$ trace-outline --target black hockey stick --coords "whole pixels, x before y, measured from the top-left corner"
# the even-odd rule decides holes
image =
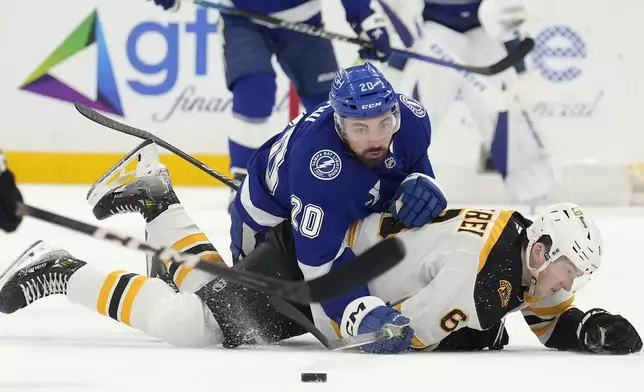
[[[331,351],[338,351],[350,349],[388,339],[396,336],[400,336],[405,333],[409,326],[398,326],[387,324],[379,331],[367,333],[345,338],[335,339],[330,339],[323,334],[308,318],[292,305],[283,299],[278,297],[270,297],[269,301],[272,307],[285,316],[290,318],[310,333],[328,349]]]
[[[19,213],[100,239],[115,242],[127,248],[140,250],[164,260],[168,259],[214,274],[251,289],[280,297],[299,304],[328,301],[372,280],[401,261],[404,256],[404,247],[398,239],[393,238],[382,241],[344,265],[318,278],[308,281],[289,281],[230,268],[223,263],[201,260],[199,256],[183,254],[169,247],[161,248],[150,245],[135,238],[116,234],[99,227],[82,222],[28,205],[20,204]]]
[[[79,103],[75,103],[75,108],[84,116],[94,122],[114,130],[146,140],[150,140],[183,158],[208,174],[224,183],[233,189],[237,190],[238,185],[227,177],[211,168],[160,138],[146,131],[126,125],[103,115],[95,110]],[[299,320],[309,320],[298,309],[283,301],[286,305],[281,308],[288,309],[289,314],[283,314],[297,322]],[[309,322],[310,325],[300,325],[313,334],[319,339],[324,336],[313,324]],[[330,343],[320,340],[328,349]],[[349,342],[340,343],[336,342],[335,344],[341,346]],[[329,284],[336,284],[336,283],[329,279]],[[315,280],[323,279],[325,275]],[[317,333],[312,331],[317,330]]]
[[[146,140],[152,141],[181,157],[213,177],[221,181],[231,188],[237,190],[239,185],[224,175],[210,168],[206,165],[160,138],[146,131],[126,125],[105,116],[93,109],[76,102],[75,107],[82,115],[94,122],[114,130]],[[359,337],[354,337],[335,340],[329,340],[296,308],[278,297],[272,297],[273,305],[278,311],[293,320],[316,337],[324,346],[333,351],[348,349],[392,337],[397,332],[390,330],[384,330],[368,334],[364,334]],[[337,285],[343,282],[335,281],[336,277],[325,278],[328,274],[307,283],[318,286],[323,291],[325,285]],[[349,286],[345,284],[346,292],[361,284],[353,280]],[[347,270],[355,264],[355,268],[364,268],[364,266],[358,266],[355,261],[344,265],[343,269]],[[392,267],[383,267],[382,273]],[[206,269],[200,267],[201,263],[197,263],[196,268]],[[267,290],[256,289],[270,294]],[[374,268],[373,264],[365,268]],[[365,283],[373,278],[366,278]],[[372,257],[365,253],[364,257]],[[292,302],[302,303],[300,300]],[[379,276],[377,272],[373,277]],[[122,242],[121,238],[116,240]],[[312,302],[322,302],[320,301],[308,301]],[[362,255],[357,258],[362,259]],[[282,295],[281,297],[288,298]],[[88,234],[93,235],[85,231]]]
[[[235,190],[238,190],[238,185],[228,178],[205,165],[191,156],[152,134],[146,131],[126,125],[105,116],[93,109],[79,103],[75,103],[75,108],[84,116],[92,121],[109,128],[127,134],[149,141],[153,142],[173,152],[208,174],[214,177]],[[299,313],[299,318],[307,318],[295,308],[291,309],[295,313]]]
[[[150,140],[169,151],[174,153],[195,166],[223,183],[232,189],[237,190],[238,186],[236,182],[224,175],[209,167],[200,161],[188,154],[175,147],[169,143],[149,132],[121,123],[106,116],[91,108],[77,102],[74,105],[78,112],[87,118],[94,122],[120,132],[145,140]]]
[[[358,45],[364,48],[374,48],[369,41],[361,39],[327,31],[322,28],[299,22],[291,22],[268,15],[238,9],[221,4],[203,0],[192,0],[193,3],[204,7],[216,9],[227,14],[248,18],[254,22],[261,25],[273,28],[277,27],[295,31],[302,33],[327,39],[340,41]],[[489,76],[497,74],[511,67],[524,58],[531,52],[534,46],[534,41],[530,38],[526,38],[511,52],[505,57],[496,63],[488,66],[479,67],[459,64],[448,60],[427,56],[404,50],[392,48],[392,54],[415,59],[463,71]]]

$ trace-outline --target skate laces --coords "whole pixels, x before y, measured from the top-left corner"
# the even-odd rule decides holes
[[[39,299],[55,294],[65,294],[69,277],[68,275],[60,272],[51,272],[37,276],[28,280],[20,285],[27,304],[29,304]]]
[[[111,209],[111,213],[116,214],[126,213],[131,212],[136,212],[141,213],[142,211],[142,207],[137,204],[129,204],[125,205],[119,205]]]

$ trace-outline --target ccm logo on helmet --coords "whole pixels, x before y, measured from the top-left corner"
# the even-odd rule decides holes
[[[378,102],[370,104],[362,105],[361,109],[370,109],[375,108],[381,106],[382,102]]]

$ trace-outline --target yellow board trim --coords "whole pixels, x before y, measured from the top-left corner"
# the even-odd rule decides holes
[[[136,297],[142,286],[149,278],[144,276],[139,276],[134,278],[128,290],[123,303],[121,313],[121,322],[128,325],[131,325],[131,313],[134,301]]]
[[[107,316],[107,303],[108,305],[110,295],[119,276],[126,272],[123,270],[118,270],[109,274],[106,278],[101,288],[97,301],[97,309],[98,313],[102,314]]]
[[[492,228],[489,235],[482,248],[479,257],[479,263],[477,273],[479,273],[483,268],[492,249],[497,242],[508,222],[514,212],[513,210],[505,210],[501,211]]]
[[[128,151],[121,153],[94,153],[58,152],[3,151],[9,167],[14,173],[19,183],[64,184],[92,184],[124,156]],[[182,186],[224,186],[223,184],[174,154],[160,154],[160,161],[167,166],[171,174],[173,185]],[[225,154],[196,154],[192,156],[211,168],[229,177],[229,156]]]

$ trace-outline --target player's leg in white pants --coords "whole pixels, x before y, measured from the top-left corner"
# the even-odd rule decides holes
[[[161,279],[143,276],[121,270],[108,272],[86,264],[73,274],[69,280],[67,294],[70,301],[92,310],[179,347],[207,347],[221,343],[223,339],[221,332],[211,312],[196,294],[185,292],[177,293]]]
[[[201,229],[195,224],[181,204],[174,204],[149,223],[146,223],[146,231],[149,236],[148,241],[158,247],[171,247],[179,252],[199,255],[204,260],[216,263],[223,263],[223,259]],[[167,269],[174,282],[180,291],[193,293],[207,283],[213,280],[216,276],[207,272],[167,260],[163,260]]]
[[[93,212],[97,218],[104,219],[117,214],[139,211],[146,220],[145,240],[160,248],[170,247],[179,252],[197,255],[204,261],[223,264],[223,259],[204,233],[190,218],[174,193],[167,168],[160,163],[156,145],[149,142],[143,142],[129,153],[113,167],[108,170],[92,187],[88,195],[88,200],[94,207]],[[161,260],[175,284],[181,291],[194,292],[206,283],[213,279],[214,275],[166,260]],[[148,263],[148,274],[151,274],[152,263]],[[136,169],[132,171],[130,165],[136,161]]]

